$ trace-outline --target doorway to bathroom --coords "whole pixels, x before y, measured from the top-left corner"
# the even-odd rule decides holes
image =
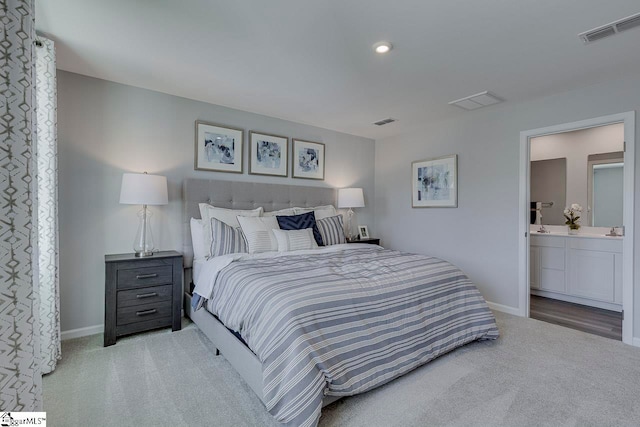
[[[521,132],[520,213],[520,306],[522,315],[623,341],[632,345],[633,337],[633,230],[635,113],[631,112]]]

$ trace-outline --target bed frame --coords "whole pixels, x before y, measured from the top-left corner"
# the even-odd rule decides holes
[[[206,202],[220,208],[239,209],[254,209],[262,205],[267,212],[292,207],[310,207],[331,204],[335,205],[337,192],[334,188],[285,185],[215,180],[185,179],[183,190],[183,200],[184,218],[183,227],[184,237],[185,283],[191,284],[193,253],[190,229],[190,218],[200,218],[198,203]],[[184,305],[185,315],[190,318],[211,341],[216,348],[215,356],[221,353],[247,383],[264,404],[263,390],[262,365],[258,357],[214,316],[204,309],[194,311],[191,307],[191,286],[185,286]],[[326,396],[323,402],[324,407],[340,398],[337,396]]]

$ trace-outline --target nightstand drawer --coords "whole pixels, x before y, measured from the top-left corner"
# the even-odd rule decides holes
[[[354,243],[369,244],[380,245],[380,239],[376,238],[365,238],[367,239],[363,239],[357,240],[347,241],[347,243]]]
[[[173,288],[172,285],[163,285],[161,286],[155,286],[123,291],[118,291],[117,296],[117,304],[118,308],[121,308],[140,305],[166,301],[171,301]]]
[[[119,326],[133,323],[153,320],[162,318],[166,318],[168,324],[171,324],[172,306],[170,301],[161,302],[122,308],[118,307],[117,312],[117,325]]]
[[[172,266],[154,266],[152,267],[147,267],[118,270],[117,277],[117,289],[145,286],[150,285],[158,285],[171,284],[173,281],[173,271]]]

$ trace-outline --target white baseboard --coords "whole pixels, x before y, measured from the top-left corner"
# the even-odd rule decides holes
[[[61,341],[82,337],[102,333],[104,332],[104,325],[100,324],[101,325],[97,325],[81,328],[64,331],[61,332]]]
[[[517,316],[522,316],[521,312],[520,312],[519,308],[504,305],[487,301],[487,305],[493,310],[494,310]]]
[[[61,332],[61,340],[63,341],[71,339],[78,338],[91,335],[103,333],[104,331],[104,324],[99,324],[101,325],[97,325],[81,328],[64,331]],[[182,309],[181,312],[182,317],[184,317],[184,309]]]
[[[635,336],[632,340],[632,346],[639,347],[640,347],[640,338],[636,337]]]

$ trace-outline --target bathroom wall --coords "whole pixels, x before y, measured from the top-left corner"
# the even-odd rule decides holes
[[[623,151],[624,139],[624,128],[623,123],[610,125],[534,138],[531,141],[531,161],[549,159],[566,158],[567,175],[566,182],[566,206],[578,202],[585,210],[583,215],[588,215],[588,155],[593,154],[598,154]],[[564,224],[564,221],[560,222],[549,222],[549,224]],[[588,221],[584,221],[582,225],[586,225]],[[619,224],[607,224],[611,225],[621,225]]]

